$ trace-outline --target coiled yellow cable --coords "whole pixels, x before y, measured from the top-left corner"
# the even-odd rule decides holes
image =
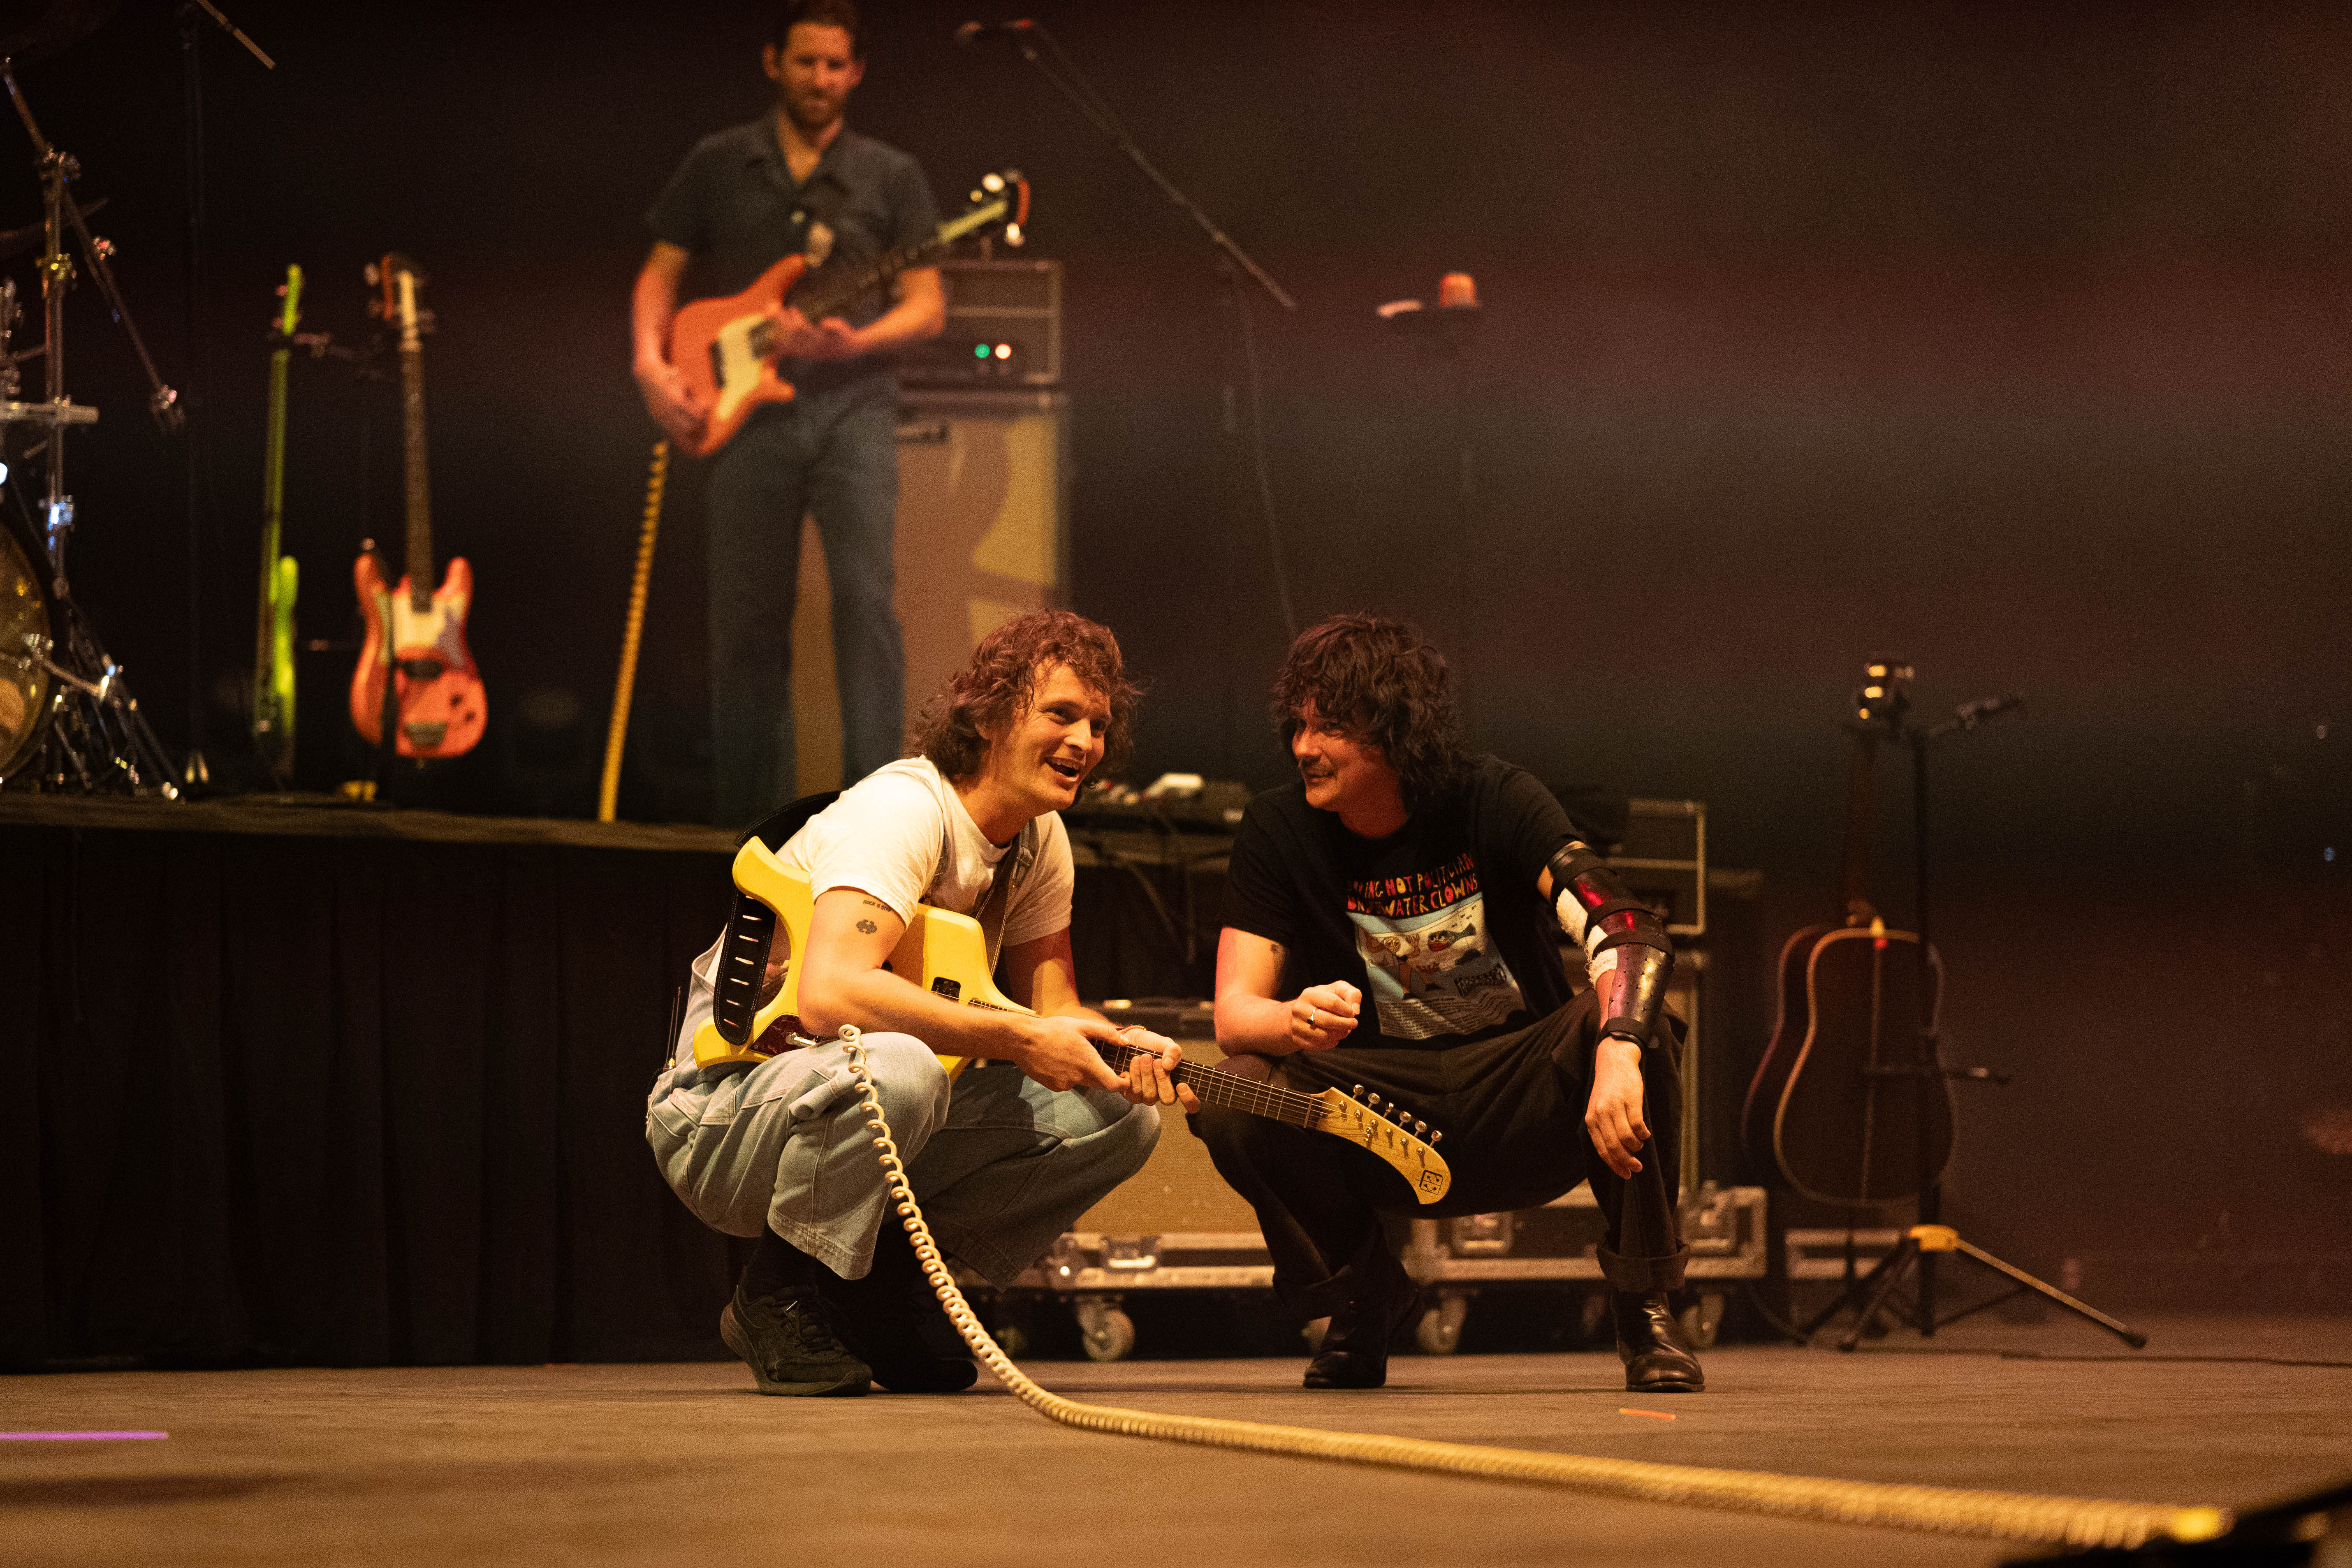
[[[634,575],[618,677],[611,715],[599,798],[598,822],[612,823],[615,816],[618,786],[641,635],[665,485],[668,445],[666,439],[656,443],[653,451],[639,548]]]
[[[2188,1542],[2212,1539],[2231,1527],[2231,1514],[2223,1509],[1854,1481],[1539,1452],[1203,1417],[1188,1417],[1081,1404],[1043,1390],[1016,1367],[986,1331],[955,1283],[913,1196],[874,1088],[859,1032],[847,1026],[839,1032],[863,1094],[862,1104],[894,1203],[930,1284],[950,1320],[981,1362],[1023,1402],[1050,1419],[1080,1429],[1209,1447],[1566,1488],[1598,1494],[1785,1516],[2083,1547],[2135,1547],[2159,1536]]]

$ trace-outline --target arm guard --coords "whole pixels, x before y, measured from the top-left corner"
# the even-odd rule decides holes
[[[1669,935],[1656,913],[1627,890],[1619,877],[1582,844],[1572,840],[1549,861],[1555,909],[1564,932],[1582,944],[1592,963],[1602,1021],[1599,1033],[1647,1046],[1653,1043],[1674,959]]]

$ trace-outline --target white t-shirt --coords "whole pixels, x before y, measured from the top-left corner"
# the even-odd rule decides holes
[[[997,866],[1020,840],[1001,847],[989,842],[947,779],[927,757],[896,760],[866,777],[802,827],[777,855],[781,865],[807,878],[814,898],[842,888],[871,893],[909,922],[919,903],[966,914],[974,913],[993,882]],[[1075,880],[1074,863],[1066,829],[1055,813],[1038,818],[1036,857],[1024,873],[1016,868],[1001,931],[987,953],[992,969],[1003,946],[1017,946],[1068,929]],[[720,942],[716,941],[693,964],[687,1005],[666,1083],[657,1084],[656,1095],[698,1081],[692,1048],[693,1035],[712,1014],[713,971]]]

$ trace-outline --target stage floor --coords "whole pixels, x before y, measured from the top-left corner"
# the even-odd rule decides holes
[[[154,1561],[178,1564],[752,1562],[1184,1564],[1213,1563],[1766,1564],[1990,1563],[2025,1552],[2001,1543],[1766,1518],[1092,1436],[1048,1424],[987,1380],[970,1394],[807,1401],[758,1398],[737,1364],[59,1374],[0,1384],[0,1426],[7,1430],[164,1430],[167,1440],[0,1443],[0,1524],[11,1564]],[[1292,1360],[1031,1363],[1044,1385],[1076,1398],[1129,1407],[1720,1467],[2245,1508],[2352,1475],[2352,1320],[2199,1319],[2151,1321],[2146,1353],[2072,1324],[1960,1326],[1929,1343],[1900,1337],[1850,1355],[1775,1347],[1722,1347],[1708,1356],[1709,1394],[1631,1400],[1612,1356],[1398,1356],[1385,1392],[1307,1394]],[[1631,1404],[1673,1413],[1673,1422],[1619,1413]]]

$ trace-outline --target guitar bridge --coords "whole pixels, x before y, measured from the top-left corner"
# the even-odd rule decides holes
[[[447,727],[446,722],[437,721],[413,721],[403,723],[401,727],[403,734],[416,747],[426,750],[438,749],[446,737]]]

